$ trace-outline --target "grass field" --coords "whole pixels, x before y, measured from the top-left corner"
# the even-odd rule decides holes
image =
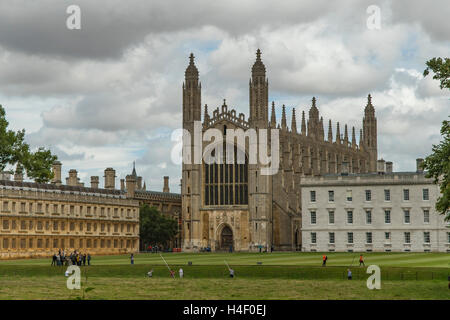
[[[364,267],[358,267],[358,253],[328,253],[327,267],[321,267],[321,253],[201,253],[197,254],[181,253],[167,253],[163,255],[171,267],[176,271],[182,266],[185,274],[185,279],[171,279],[159,254],[139,254],[135,256],[135,265],[130,265],[129,255],[93,257],[92,266],[82,268],[82,288],[94,288],[84,296],[89,299],[446,299],[450,299],[450,291],[447,286],[447,278],[450,273],[450,254],[441,253],[364,253],[366,266],[375,264],[381,267],[382,290],[368,290],[365,283],[369,275]],[[83,294],[81,290],[68,290],[66,286],[65,267],[50,267],[50,259],[30,259],[0,261],[0,299],[77,299]],[[236,278],[230,280],[224,259],[232,266],[236,273]],[[346,280],[346,270],[351,266],[353,273],[353,281]],[[151,268],[155,269],[153,278],[147,278],[146,273]]]

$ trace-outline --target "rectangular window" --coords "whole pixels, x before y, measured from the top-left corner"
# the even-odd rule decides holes
[[[391,222],[391,214],[390,210],[385,210],[385,222],[386,224],[390,224]]]
[[[404,235],[404,239],[405,243],[410,244],[408,243],[412,243],[411,242],[410,232],[405,232]]]
[[[410,222],[410,211],[408,210],[404,210],[404,223],[409,224]]]
[[[430,243],[430,232],[424,232],[424,243]]]
[[[311,224],[316,224],[316,213],[315,211],[311,211],[310,214],[311,220]]]
[[[424,223],[429,223],[430,221],[430,219],[429,210],[425,209],[426,210],[423,210],[424,219]]]
[[[346,193],[346,200],[348,201],[352,201],[352,190],[347,190]]]
[[[349,244],[353,244],[353,232],[348,232],[347,235],[347,241]]]
[[[314,191],[310,191],[310,202],[316,202],[316,192]]]
[[[405,201],[409,201],[409,189],[403,189],[403,197]]]
[[[328,192],[329,201],[328,199],[329,202],[334,202],[334,191],[331,190],[329,191]]]
[[[447,243],[450,243],[450,232],[447,232]]]
[[[372,215],[370,210],[367,210],[366,213],[366,224],[371,224],[372,222]]]
[[[349,224],[353,224],[353,211],[347,211],[347,223]]]
[[[4,230],[9,229],[9,220],[3,220],[3,228]]]
[[[4,201],[3,204],[3,210],[4,212],[8,212],[9,210],[9,203],[8,201]]]
[[[389,201],[391,200],[390,191],[389,189],[385,189],[384,192],[385,201]]]
[[[315,244],[317,241],[316,234],[317,233],[313,232],[311,234],[311,243]]]
[[[329,211],[329,224],[334,224],[335,222],[335,218],[334,211]]]
[[[429,189],[427,188],[425,189],[423,189],[423,200],[429,200]]]
[[[329,235],[329,242],[330,244],[334,244],[335,242],[335,236],[334,232],[330,232]]]
[[[365,190],[365,200],[367,201],[371,201],[371,190]]]
[[[366,243],[371,244],[372,242],[372,232],[366,232]]]
[[[390,237],[390,232],[385,232],[385,240],[390,240],[391,236]]]

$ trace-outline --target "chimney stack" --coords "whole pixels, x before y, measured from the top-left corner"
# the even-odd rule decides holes
[[[379,160],[377,160],[377,173],[380,174],[385,174],[386,169],[385,168],[385,160],[381,159]]]
[[[142,188],[142,178],[143,177],[139,176],[137,178],[137,190],[141,190]]]
[[[55,161],[52,165],[53,177],[51,182],[56,185],[60,185],[62,184],[61,175],[61,170],[62,166],[61,162],[57,161]]]
[[[386,162],[386,172],[387,174],[391,174],[393,171],[393,163],[391,161],[387,161],[389,162]]]
[[[121,191],[124,191],[125,189],[125,179],[120,179],[120,187]]]
[[[99,176],[91,176],[91,188],[93,188],[98,189],[99,185]]]
[[[115,178],[116,178],[115,174],[115,170],[112,168],[106,168],[104,171],[104,175],[105,181],[104,188],[107,189],[115,189]]]
[[[422,158],[417,158],[416,161],[416,172],[419,173],[423,173],[423,171],[422,167],[421,167],[424,161],[424,159]]]
[[[126,177],[126,181],[127,197],[130,198],[134,198],[136,186],[136,179],[134,175],[127,175]]]
[[[170,192],[169,185],[169,176],[164,176],[164,183],[163,192],[169,193]]]
[[[70,170],[69,171],[69,177],[65,180],[67,181],[67,185],[72,186],[78,186],[79,182],[78,183],[77,170],[73,169],[72,169]]]

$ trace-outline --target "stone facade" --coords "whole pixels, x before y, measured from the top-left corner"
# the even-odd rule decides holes
[[[146,191],[145,181],[142,186],[142,177],[137,176],[135,167],[130,175],[121,181],[120,189],[116,189],[116,171],[112,168],[107,168],[104,175],[106,188],[99,188],[99,176],[91,176],[91,187],[85,187],[78,177],[75,169],[70,170],[64,186],[61,182],[61,162],[55,162],[53,166],[54,177],[50,184],[23,182],[23,176],[15,176],[11,181],[11,172],[0,172],[0,258],[9,258],[49,256],[61,249],[68,251],[76,250],[93,254],[115,254],[135,252],[139,251],[139,206],[145,203],[155,207],[164,214],[178,220],[180,232],[170,245],[174,247],[181,247],[181,194],[170,193],[168,187],[168,177],[165,177],[165,192]]]
[[[76,250],[93,254],[113,254],[133,252],[138,251],[139,215],[138,201],[126,198],[125,194],[117,190],[95,189],[76,186],[72,186],[0,180],[1,221],[0,244],[0,258],[9,258],[49,256],[61,249],[72,251]]]
[[[450,252],[450,225],[444,221],[444,216],[436,213],[435,208],[436,201],[440,194],[438,185],[433,184],[433,179],[426,179],[424,172],[396,172],[384,173],[382,160],[380,173],[368,174],[328,175],[318,177],[305,177],[302,181],[302,207],[303,219],[302,224],[303,250],[324,252],[331,251],[353,251],[357,252],[372,251],[382,252],[386,251],[399,252],[405,251],[424,252],[428,251],[439,252]]]
[[[327,140],[325,136],[323,118],[319,116],[317,101],[313,98],[307,121],[303,112],[299,131],[297,131],[296,113],[294,108],[290,129],[287,124],[285,107],[283,104],[281,124],[277,124],[275,113],[275,102],[271,106],[271,116],[269,120],[269,86],[264,65],[261,59],[261,53],[258,49],[256,60],[252,68],[249,86],[249,107],[250,115],[247,121],[243,113],[237,114],[234,109],[229,108],[225,100],[222,106],[214,110],[212,116],[208,113],[208,105],[204,106],[203,120],[201,106],[201,87],[198,70],[191,54],[183,85],[183,128],[191,134],[190,141],[185,137],[183,145],[191,145],[191,154],[195,155],[194,144],[196,123],[201,122],[201,132],[213,128],[225,133],[227,129],[254,129],[258,132],[262,129],[279,129],[280,145],[280,165],[278,173],[274,175],[260,175],[261,164],[247,164],[249,154],[248,143],[245,150],[246,164],[226,166],[183,162],[182,169],[182,182],[183,248],[187,251],[195,251],[205,247],[210,247],[214,250],[227,250],[230,240],[235,251],[257,251],[261,246],[268,249],[272,247],[276,250],[299,250],[301,246],[301,181],[303,177],[345,172],[356,173],[376,172],[377,154],[377,126],[375,113],[370,94],[364,109],[363,126],[359,133],[359,143],[356,139],[355,127],[351,129],[351,138],[346,124],[341,137],[340,124],[336,124],[336,135],[332,131],[332,121],[328,123]],[[203,141],[203,148],[208,144]]]

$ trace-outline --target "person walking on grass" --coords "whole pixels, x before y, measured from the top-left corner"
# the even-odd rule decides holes
[[[327,258],[327,257],[324,253],[323,257],[323,261],[322,266],[326,266]]]
[[[230,277],[230,278],[234,278],[235,273],[233,269],[231,268],[229,269]]]
[[[359,258],[359,264],[360,268],[362,263],[363,266],[365,266],[363,255],[361,254]]]
[[[88,266],[90,266],[90,262],[91,258],[90,254],[88,252],[87,258]]]
[[[52,258],[52,261],[51,266],[52,266],[56,265],[57,258],[55,253]]]
[[[348,269],[347,272],[348,280],[352,280],[352,273],[350,269]]]
[[[150,277],[151,278],[153,274],[153,269],[152,269],[147,273],[148,277]]]
[[[179,271],[179,275],[180,279],[182,279],[184,274],[184,272],[182,268],[180,268]]]
[[[134,255],[132,252],[130,258],[131,265],[134,265]]]

